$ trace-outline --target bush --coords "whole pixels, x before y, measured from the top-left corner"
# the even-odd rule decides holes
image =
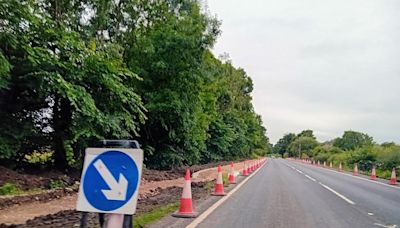
[[[41,151],[34,150],[33,154],[25,155],[24,160],[25,161],[31,164],[37,164],[42,165],[51,164],[54,162],[53,157],[54,151],[49,150],[45,150]]]
[[[5,183],[4,185],[0,187],[0,195],[13,195],[21,192],[21,189],[19,187],[12,183]]]
[[[389,170],[391,171],[393,167],[400,168],[400,146],[395,145],[397,146],[386,147],[382,149],[381,150],[377,155],[377,164],[380,169]]]
[[[56,180],[51,180],[50,183],[50,189],[58,189],[62,188],[67,187],[67,185],[64,181],[59,179],[54,179]]]

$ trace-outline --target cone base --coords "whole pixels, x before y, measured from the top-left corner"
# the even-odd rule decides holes
[[[229,184],[236,184],[236,181],[231,181],[233,182],[229,182]]]
[[[197,212],[187,213],[181,213],[178,211],[172,214],[173,217],[182,218],[194,218],[198,216],[198,213]]]
[[[392,179],[389,183],[389,185],[398,185],[397,181],[392,181]]]
[[[377,179],[376,175],[375,177],[373,176],[369,178],[371,179],[369,180],[377,180]]]
[[[224,192],[214,192],[210,195],[217,196],[224,196],[227,194]]]

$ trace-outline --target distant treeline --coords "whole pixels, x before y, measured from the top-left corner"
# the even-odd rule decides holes
[[[343,136],[326,142],[320,143],[316,140],[312,130],[306,130],[296,135],[293,133],[286,134],[273,146],[273,151],[283,157],[298,157],[310,159],[316,161],[332,163],[337,167],[341,162],[344,166],[344,168],[351,170],[356,162],[361,171],[370,172],[374,164],[377,168],[377,175],[383,177],[390,177],[392,168],[400,168],[400,145],[390,142],[379,144],[375,143],[372,137],[364,133],[353,131],[345,131]]]
[[[220,32],[219,28],[220,22],[204,10],[197,0],[161,0],[105,1],[89,0],[85,1],[55,0],[32,1],[26,0],[9,0],[0,2],[0,163],[11,166],[33,164],[44,166],[53,166],[61,170],[81,166],[84,149],[100,139],[137,139],[145,150],[145,165],[155,168],[162,168],[261,155],[265,154],[270,147],[260,116],[254,112],[251,95],[253,83],[245,71],[234,67],[229,60],[216,58],[210,51]]]

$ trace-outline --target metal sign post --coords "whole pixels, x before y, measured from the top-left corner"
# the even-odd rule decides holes
[[[114,228],[121,227],[127,228],[132,226],[132,215],[135,213],[142,169],[143,157],[143,152],[139,147],[137,141],[129,140],[105,140],[101,141],[102,147],[90,148],[86,149],[85,159],[84,163],[79,191],[77,206],[77,211],[83,211],[81,223],[81,227],[86,227],[87,221],[87,212],[98,212],[101,226],[104,224],[104,214],[106,214],[105,227],[110,227]]]

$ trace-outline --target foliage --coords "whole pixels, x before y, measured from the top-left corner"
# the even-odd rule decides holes
[[[12,195],[17,194],[22,191],[21,190],[19,187],[12,183],[5,183],[4,185],[0,187],[0,195]]]
[[[53,179],[50,181],[49,188],[52,189],[57,189],[64,188],[68,186],[69,185],[62,180],[60,179]]]
[[[307,154],[308,156],[312,156],[313,152],[313,149],[318,146],[318,143],[315,138],[307,136],[301,136],[297,138],[290,144],[289,148],[289,152],[290,150],[292,156],[296,156],[297,154],[297,157],[303,153]]]
[[[309,130],[304,130],[297,135],[298,138],[303,137],[310,137],[316,139],[316,137],[314,135],[312,130],[308,129]]]
[[[174,204],[170,204],[159,207],[154,209],[149,212],[135,216],[133,221],[134,225],[135,228],[146,227],[152,223],[153,223],[160,219],[166,215],[171,213],[177,210],[180,204],[176,203],[172,203]]]
[[[274,153],[278,153],[282,155],[287,152],[289,151],[289,147],[292,142],[296,139],[296,135],[292,133],[288,133],[290,134],[286,134],[273,146]]]
[[[392,168],[400,168],[400,146],[393,142],[382,143],[381,145],[374,143],[373,138],[364,133],[353,131],[345,131],[342,137],[321,144],[316,141],[311,130],[306,130],[297,135],[291,143],[290,143],[288,151],[284,153],[284,157],[299,157],[299,149],[301,152],[301,158],[311,159],[315,161],[325,162],[332,162],[336,167],[341,163],[345,169],[352,170],[355,163],[357,163],[359,170],[367,173],[371,172],[372,166],[375,165],[377,174],[379,177],[389,178],[391,173]],[[280,149],[283,142],[288,142],[287,138],[293,139],[291,138],[296,135],[292,133],[286,135],[278,141],[278,142],[274,147],[274,151]]]
[[[43,151],[39,151],[35,150],[32,154],[27,154],[24,156],[24,160],[28,163],[35,164],[43,165],[42,166],[46,164],[53,163],[53,157],[54,151],[47,150]]]
[[[342,149],[343,150],[353,150],[364,146],[368,146],[373,144],[373,140],[372,137],[371,137],[366,134],[354,131],[345,131],[342,137],[340,138],[336,138],[334,141],[333,145]]]
[[[236,158],[264,155],[271,149],[260,116],[254,112],[251,95],[253,82],[243,69],[235,68],[230,61],[216,59],[210,50],[219,34],[219,21],[202,10],[200,2],[195,0],[169,1],[158,0],[152,1],[139,0],[133,1],[103,1],[89,0],[85,1],[53,0],[34,1],[24,0],[0,1],[0,119],[0,160],[10,160],[19,165],[30,163],[49,163],[61,171],[81,167],[84,149],[99,139],[110,138],[116,139],[137,138],[145,150],[145,162],[148,167],[163,168]],[[48,149],[54,152],[50,160],[48,155],[30,154],[31,151],[42,151]]]

